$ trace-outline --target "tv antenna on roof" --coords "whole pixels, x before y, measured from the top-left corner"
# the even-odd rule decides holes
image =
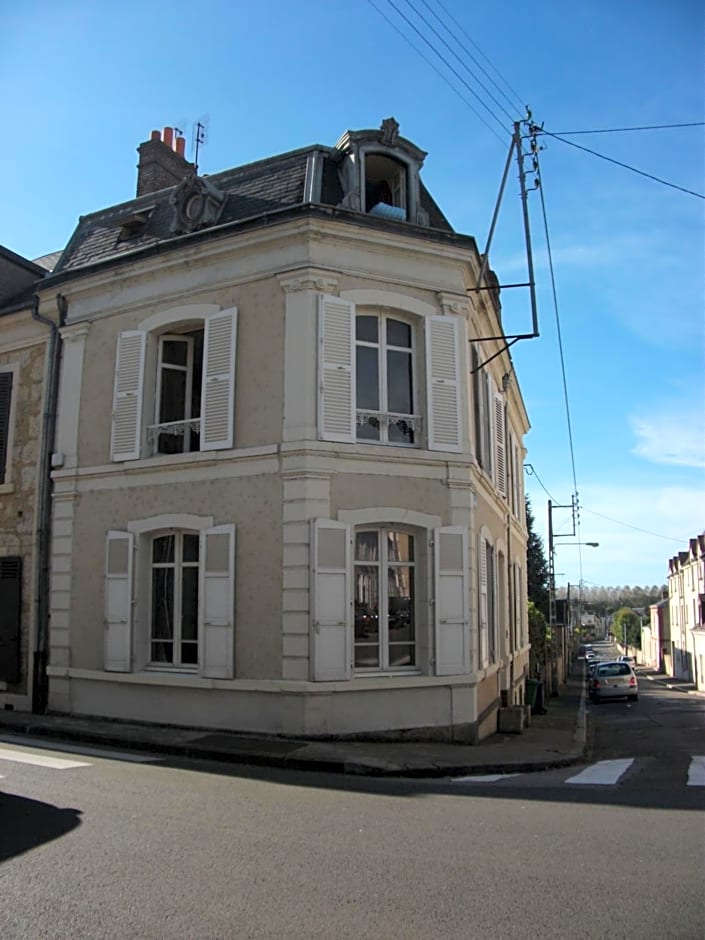
[[[192,145],[193,161],[197,172],[198,170],[198,165],[199,147],[208,143],[209,129],[209,115],[203,115],[194,122],[192,130]]]

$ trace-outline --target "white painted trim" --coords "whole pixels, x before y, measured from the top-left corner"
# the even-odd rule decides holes
[[[127,531],[139,536],[151,532],[167,529],[187,529],[198,531],[213,527],[214,521],[213,516],[198,516],[193,514],[179,513],[163,514],[129,522],[126,527]]]
[[[442,517],[397,507],[371,507],[357,510],[340,510],[337,515],[338,521],[351,524],[355,526],[371,523],[398,523],[425,529],[432,529],[442,525]]]
[[[193,320],[203,320],[210,315],[215,314],[221,311],[221,307],[216,304],[187,304],[161,310],[149,316],[138,324],[137,329],[147,332],[151,332],[170,325],[175,325],[181,322]]]
[[[411,296],[396,292],[372,288],[366,289],[353,289],[339,292],[341,299],[352,301],[357,307],[364,306],[388,308],[414,314],[423,317],[439,315],[439,310],[434,306]]]

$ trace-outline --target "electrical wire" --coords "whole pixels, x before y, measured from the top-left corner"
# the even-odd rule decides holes
[[[444,5],[441,0],[437,0],[438,6],[463,34],[488,64],[507,88],[515,97],[515,102],[518,103],[518,110],[523,113],[524,105],[521,98],[481,49],[474,41],[463,27]],[[493,81],[489,75],[466,48],[456,39],[461,46],[490,80]],[[496,82],[493,82],[499,93],[503,95],[510,107],[514,105],[503,91],[499,87]]]
[[[412,42],[406,33],[371,0],[367,1],[375,10],[411,47],[433,70],[469,108],[481,122],[500,143],[504,147],[506,147],[506,140],[502,138],[473,105],[448,79],[429,57]]]
[[[689,123],[680,123],[640,126],[582,130],[560,131],[552,132],[556,135],[568,136],[573,135],[596,134],[655,130],[705,126],[705,122],[691,122]]]
[[[422,40],[464,86],[478,101],[503,130],[506,130],[504,123],[500,119],[448,61],[434,46],[428,39],[395,3],[394,0],[387,0],[387,2],[404,20]]]
[[[678,539],[652,532],[636,526],[621,521],[587,508],[583,507],[586,512],[621,526],[661,539],[674,542],[682,545],[688,539]]]
[[[510,123],[513,123],[516,118],[511,114],[504,107],[471,69],[462,60],[435,28],[413,4],[410,0],[406,0],[407,4],[412,7],[417,15],[441,41],[446,48],[456,59],[460,64],[473,78],[484,91],[507,117]],[[438,21],[445,30],[452,36],[452,34],[434,10],[429,5],[427,0],[420,0],[429,11]],[[462,50],[468,55],[475,61],[474,57],[465,50]]]
[[[530,476],[534,476],[541,487],[552,502],[557,502],[551,494],[546,488],[532,464],[524,464],[524,468]]]
[[[539,132],[599,158],[669,187],[701,199],[705,199],[705,195],[674,184],[617,160],[599,153],[591,149],[577,144],[562,137],[548,131],[537,128],[537,132]]]

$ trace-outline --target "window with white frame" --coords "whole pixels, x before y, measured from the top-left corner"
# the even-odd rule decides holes
[[[198,528],[164,527],[165,516],[130,524],[128,531],[110,530],[106,537],[105,636],[104,668],[108,671],[129,672],[138,669],[165,670],[195,674],[212,678],[232,678],[234,674],[234,613],[235,527],[230,524],[215,526],[198,516],[168,518],[181,519]]]
[[[480,663],[484,667],[497,661],[497,615],[496,572],[494,548],[486,537],[481,536],[479,540],[478,554],[479,598],[479,633]]]
[[[151,565],[150,632],[150,660],[153,664],[195,669],[198,665],[198,598],[199,576],[199,533],[175,532],[152,538]]]
[[[384,443],[412,445],[416,442],[421,425],[421,417],[415,413],[414,348],[414,336],[412,324],[390,315],[358,314],[356,318],[356,348],[357,438],[361,440],[379,441]]]
[[[124,461],[157,454],[171,454],[233,447],[233,435],[237,308],[229,308],[181,323],[176,320],[167,327],[156,330],[129,330],[119,334],[117,346],[112,414],[111,457],[112,461]]]
[[[367,441],[400,446],[425,446],[432,450],[459,452],[463,446],[461,417],[460,356],[463,322],[456,316],[418,316],[356,307],[354,303],[332,296],[321,296],[319,300],[318,417],[319,435],[322,440],[341,442]],[[424,369],[420,368],[421,350],[425,353]],[[426,377],[423,386],[419,375]]]
[[[364,157],[365,177],[365,211],[370,214],[402,220],[407,219],[407,169],[405,164],[389,156],[367,152]]]
[[[409,668],[416,666],[415,555],[415,541],[413,536],[405,532],[382,528],[357,531],[355,535],[354,560],[354,667],[359,670],[389,670]]]

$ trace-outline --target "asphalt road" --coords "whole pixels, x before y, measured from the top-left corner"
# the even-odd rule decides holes
[[[0,738],[0,931],[1,940],[84,938],[382,938],[601,938],[701,940],[705,933],[702,878],[705,871],[705,792],[697,758],[705,755],[705,700],[641,683],[639,704],[609,703],[590,709],[591,752],[584,766],[499,779],[392,781],[256,770],[188,761],[144,760],[144,755],[116,754],[110,758],[95,749],[36,747],[36,740]]]

